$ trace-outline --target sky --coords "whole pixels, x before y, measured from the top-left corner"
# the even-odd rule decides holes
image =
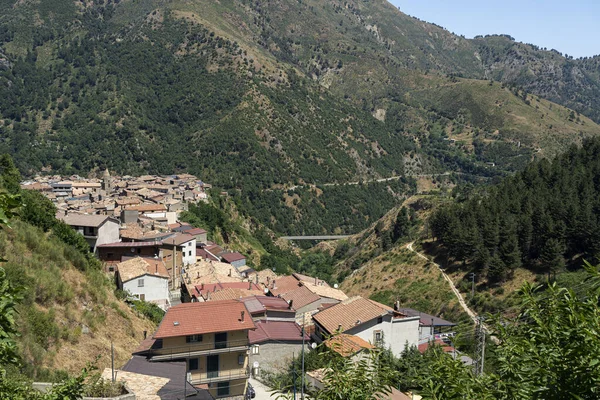
[[[494,34],[507,34],[522,42],[534,44],[543,48],[554,49],[575,57],[591,56],[600,54],[600,0],[499,0],[493,1],[483,0],[388,0],[404,13],[441,26],[452,32],[470,38],[477,35]]]

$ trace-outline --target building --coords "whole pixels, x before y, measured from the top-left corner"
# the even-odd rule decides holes
[[[108,243],[119,242],[119,228],[120,224],[118,220],[108,216],[104,215],[74,214],[64,213],[58,213],[56,218],[61,220],[83,236],[89,244],[91,253],[96,253],[98,246]]]
[[[136,257],[117,264],[117,284],[118,288],[129,293],[138,299],[156,304],[164,310],[168,309],[170,305],[169,296],[169,276],[165,266],[161,259],[149,259]]]
[[[207,241],[207,231],[201,228],[194,228],[184,231],[184,232],[193,236],[196,238],[197,243],[206,243]]]
[[[240,299],[246,306],[254,320],[283,321],[295,321],[296,312],[292,307],[292,305],[283,299],[278,297],[262,296],[257,295]]]
[[[136,256],[152,258],[156,256],[161,256],[161,242],[151,241],[146,242],[118,242],[101,244],[97,246],[98,254],[98,258],[102,261],[109,263],[115,264],[122,261],[127,258]],[[167,260],[164,264],[168,266]]]
[[[374,345],[390,349],[396,357],[400,357],[406,345],[411,346],[417,346],[419,342],[419,316],[410,317],[382,304],[371,300],[356,296],[343,301],[335,305],[325,309],[313,315],[313,320],[315,324],[315,340],[320,342],[336,334],[343,333],[357,336]]]
[[[294,321],[272,321],[262,320],[256,322],[256,329],[249,332],[250,354],[250,365],[252,365],[253,373],[260,375],[262,371],[278,371],[283,370],[288,367],[293,357],[301,354],[303,343],[305,347],[305,352],[309,350],[308,345],[310,338],[305,332],[303,339],[302,328]]]
[[[213,398],[243,399],[246,390],[249,373],[248,355],[249,347],[249,331],[257,328],[243,302],[235,300],[226,300],[197,303],[186,303],[169,308],[153,337],[154,341],[144,353],[151,362],[185,360],[187,365],[186,380],[194,386],[205,385]]]
[[[323,343],[325,346],[339,354],[343,357],[351,358],[355,363],[361,360],[367,355],[367,351],[374,348],[372,344],[357,336],[345,334],[342,333],[325,340]]]
[[[245,256],[244,256],[238,252],[225,252],[227,253],[222,253],[221,256],[222,261],[230,264],[237,268],[240,268],[245,266],[246,264],[246,260]]]
[[[106,193],[111,193],[113,188],[112,186],[111,177],[108,168],[104,171],[101,186],[102,190]]]
[[[173,251],[181,253],[181,258],[182,266],[185,266],[196,263],[196,239],[193,235],[185,234],[177,234],[173,236],[162,241],[163,247],[165,251],[169,249]]]
[[[420,320],[419,335],[420,342],[421,341],[433,339],[435,336],[443,333],[447,333],[453,330],[456,324],[435,316],[409,308],[401,308],[398,303],[394,306],[398,311],[408,316],[418,316]]]

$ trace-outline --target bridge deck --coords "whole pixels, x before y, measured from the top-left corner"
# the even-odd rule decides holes
[[[351,235],[318,235],[314,236],[283,236],[280,238],[287,240],[334,240],[347,238],[351,236]]]

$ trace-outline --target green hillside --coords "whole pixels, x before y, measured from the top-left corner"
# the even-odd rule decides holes
[[[520,169],[534,157],[552,155],[569,144],[600,132],[600,127],[582,115],[526,93],[535,91],[510,78],[506,86],[466,78],[484,78],[489,65],[482,58],[480,47],[497,39],[493,37],[468,41],[441,28],[404,15],[385,1],[359,2],[288,1],[164,1],[76,2],[59,0],[51,4],[0,1],[0,150],[13,155],[20,170],[27,175],[42,171],[85,174],[103,168],[129,174],[190,172],[231,192],[240,208],[278,231],[294,233],[337,230],[352,233],[364,228],[412,193],[414,186],[409,177],[403,185],[381,184],[370,187],[371,197],[356,193],[355,187],[330,185],[408,175],[459,172],[460,176],[495,177]],[[316,188],[287,193],[296,184]],[[382,206],[373,202],[381,196]]]

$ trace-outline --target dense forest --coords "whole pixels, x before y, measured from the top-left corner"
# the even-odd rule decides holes
[[[430,219],[431,232],[435,239],[446,248],[450,256],[459,261],[470,264],[475,270],[486,271],[490,281],[501,281],[510,276],[516,268],[521,267],[544,273],[555,273],[568,266],[581,264],[581,259],[595,260],[600,254],[600,139],[586,140],[581,147],[572,147],[562,155],[551,161],[543,160],[532,163],[523,171],[505,179],[499,184],[471,193],[455,203],[438,210]]]

